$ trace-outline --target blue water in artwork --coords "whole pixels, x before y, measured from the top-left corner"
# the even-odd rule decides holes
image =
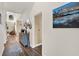
[[[66,16],[64,17],[58,18],[53,21],[53,26],[56,27],[62,27],[60,28],[67,27],[72,27],[70,28],[74,27],[77,28],[75,27],[79,27],[79,14],[75,14],[73,15]]]

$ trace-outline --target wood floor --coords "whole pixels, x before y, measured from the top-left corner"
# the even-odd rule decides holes
[[[42,56],[42,46],[39,46],[35,48],[31,48],[25,47],[21,44],[19,42],[18,36],[17,38],[14,34],[14,36],[12,35],[13,36],[9,36],[5,45],[5,50],[4,48],[3,56]]]
[[[42,46],[39,46],[35,48],[27,48],[26,46],[26,48],[22,46],[23,52],[24,50],[24,55],[33,56],[42,56],[42,48],[41,50]]]

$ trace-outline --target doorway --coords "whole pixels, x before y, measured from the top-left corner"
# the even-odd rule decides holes
[[[40,13],[36,15],[35,18],[35,45],[36,47],[42,45],[42,13]]]
[[[16,23],[16,28],[15,26],[16,30],[16,33],[18,36],[21,31],[22,25],[22,21],[21,20],[17,20]]]

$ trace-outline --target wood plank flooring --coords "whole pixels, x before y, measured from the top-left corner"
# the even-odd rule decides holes
[[[19,42],[18,36],[17,38],[14,34],[14,36],[12,35],[13,36],[9,36],[5,45],[5,50],[4,48],[3,56],[42,56],[42,46],[39,46],[35,48],[31,48],[25,47],[21,44]]]
[[[28,53],[28,56],[42,56],[42,48],[41,50],[42,46],[41,44],[40,46],[39,46],[35,48],[30,48],[26,47],[26,48],[22,46],[22,48],[25,53],[26,56]]]

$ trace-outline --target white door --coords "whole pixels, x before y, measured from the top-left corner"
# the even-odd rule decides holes
[[[42,13],[41,13],[35,16],[35,44],[38,45],[42,43]]]

